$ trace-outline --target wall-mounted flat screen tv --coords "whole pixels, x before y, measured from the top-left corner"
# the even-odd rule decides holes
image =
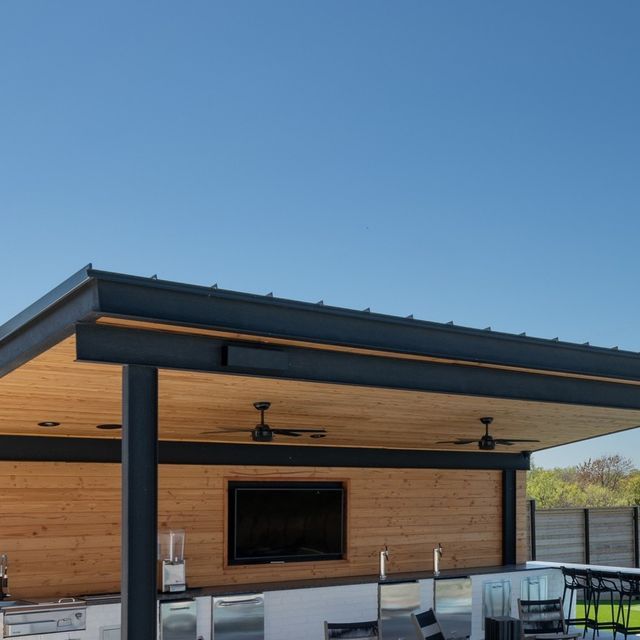
[[[278,482],[229,482],[228,511],[228,564],[278,563],[283,562],[331,560],[344,558],[345,549],[346,496],[342,483]]]

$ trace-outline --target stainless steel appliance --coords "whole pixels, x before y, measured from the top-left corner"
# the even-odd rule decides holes
[[[185,532],[182,530],[171,530],[159,533],[159,560],[161,561],[160,570],[160,580],[163,592],[178,592],[186,590],[186,569],[184,555]]]
[[[484,629],[484,620],[488,617],[496,618],[497,617],[509,617],[511,613],[511,588],[512,584],[510,579],[502,579],[504,580],[488,581],[483,583],[483,613],[482,620]]]
[[[383,640],[396,640],[400,638],[415,638],[415,630],[410,617],[411,613],[417,613],[420,608],[420,586],[417,581],[379,584],[379,617],[381,621],[381,632]]]
[[[160,602],[160,640],[196,640],[197,632],[197,612],[196,602],[192,599],[186,600],[177,600]]]
[[[544,575],[539,575],[535,576],[529,576],[523,579],[521,583],[521,598],[527,600],[544,600],[548,598],[548,578]]]
[[[434,610],[441,627],[443,634],[447,640],[468,638],[471,634],[472,614],[472,581],[468,576],[461,578],[440,578],[434,581]]]
[[[0,600],[10,597],[8,590],[8,554],[0,554]]]
[[[86,606],[84,602],[71,599],[66,599],[61,602],[36,605],[17,606],[5,609],[4,622],[4,637],[7,638],[52,633],[79,631],[86,629]]]
[[[264,595],[260,594],[247,594],[236,596],[213,597],[212,617],[213,639],[218,640],[264,640]]]

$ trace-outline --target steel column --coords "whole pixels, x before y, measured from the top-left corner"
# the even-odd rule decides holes
[[[633,510],[633,535],[634,557],[634,565],[636,568],[640,568],[640,534],[639,530],[640,518],[640,507],[634,505]]]
[[[536,501],[532,499],[533,500],[529,500],[530,532],[530,559],[535,562],[536,559],[537,552],[536,535]]]
[[[503,565],[516,564],[517,531],[516,522],[517,505],[516,504],[516,472],[513,470],[503,470],[503,487],[502,491],[503,515],[502,529],[503,537]]]
[[[583,510],[584,524],[584,542],[585,548],[584,553],[585,561],[584,559],[585,564],[590,564],[590,511],[588,507]]]
[[[157,420],[158,387],[157,368],[127,365],[123,367],[122,496],[122,555],[121,589],[122,595],[121,622],[121,640],[156,640],[157,560]]]

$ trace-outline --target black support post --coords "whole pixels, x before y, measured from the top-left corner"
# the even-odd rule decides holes
[[[640,568],[640,534],[639,530],[640,518],[640,507],[634,505],[633,510],[633,535],[634,557],[634,565],[636,568]]]
[[[590,564],[590,511],[588,507],[583,510],[584,518],[584,536],[585,554],[584,552],[585,560],[585,564]]]
[[[122,496],[122,555],[121,589],[122,595],[121,624],[121,640],[156,640],[157,626],[157,588],[156,584],[157,544],[157,369],[152,367],[127,365],[123,370]]]
[[[503,542],[503,565],[516,564],[516,472],[513,470],[503,470],[503,488],[502,492],[503,504],[503,520],[502,524]]]
[[[534,562],[536,559],[537,552],[536,545],[536,503],[534,499],[529,500],[530,528],[530,559]]]

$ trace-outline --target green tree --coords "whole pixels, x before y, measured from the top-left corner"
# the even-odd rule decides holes
[[[625,481],[623,487],[624,494],[627,500],[627,504],[634,505],[640,505],[640,472],[637,471],[630,475]]]
[[[615,455],[606,455],[593,459],[590,458],[585,462],[577,466],[576,470],[577,480],[582,486],[593,485],[597,485],[606,489],[617,490],[623,480],[625,480],[634,470],[633,461],[616,453]]]
[[[549,470],[533,467],[529,473],[527,483],[527,489],[529,498],[536,500],[537,506],[541,508],[563,508],[581,506],[585,501],[584,491],[576,483],[568,482],[563,479],[562,469],[555,469]]]
[[[547,470],[533,466],[528,474],[527,483],[528,496],[536,501],[539,508],[600,507],[626,506],[640,504],[640,472],[634,468],[631,460],[618,455],[610,455],[588,460],[577,466]]]

